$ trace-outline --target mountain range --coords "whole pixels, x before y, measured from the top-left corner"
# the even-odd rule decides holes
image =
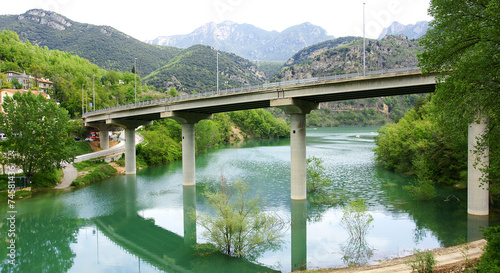
[[[88,60],[107,70],[130,71],[136,61],[141,75],[146,75],[161,67],[180,52],[181,48],[153,46],[138,40],[109,26],[100,26],[73,21],[55,12],[38,9],[34,9],[19,15],[0,15],[0,30],[10,30],[16,32],[23,41],[29,40],[33,44],[37,44],[42,47],[46,46],[50,49],[55,49],[75,54]]]
[[[310,23],[305,23],[287,28],[281,32],[275,31],[268,31],[249,24],[239,24],[230,21],[226,21],[218,24],[214,22],[209,23],[202,26],[187,35],[161,36],[145,42],[152,44],[185,48],[198,44],[202,44],[214,47],[220,50],[234,53],[244,58],[251,60],[285,61],[298,51],[305,47],[327,40],[335,38],[327,34],[326,30]]]
[[[378,40],[383,39],[387,35],[397,35],[402,34],[406,36],[410,39],[417,39],[423,36],[426,32],[429,27],[429,22],[425,21],[420,21],[415,24],[404,25],[396,21],[392,23],[389,27],[383,29],[382,33],[379,35]]]

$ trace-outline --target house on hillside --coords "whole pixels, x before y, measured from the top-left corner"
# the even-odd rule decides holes
[[[15,78],[23,87],[23,89],[28,89],[33,88],[35,85],[39,91],[40,90],[46,93],[48,93],[48,91],[53,89],[53,82],[48,79],[43,78],[36,78],[30,75],[25,74],[27,73],[23,73],[12,71],[6,71],[5,74],[7,78],[7,81],[11,82]]]
[[[50,96],[47,94],[41,91],[30,90],[14,89],[1,89],[0,92],[0,112],[5,113],[3,110],[2,105],[4,101],[7,96],[12,97],[15,93],[19,92],[24,93],[31,92],[36,95],[43,95],[45,98],[50,99]]]

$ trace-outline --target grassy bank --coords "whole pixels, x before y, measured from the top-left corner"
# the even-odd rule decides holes
[[[78,176],[77,179],[72,182],[71,186],[79,187],[91,184],[97,182],[101,181],[112,176],[116,175],[117,170],[111,166],[107,163],[102,161],[84,161],[86,162],[73,163],[74,167],[78,170],[79,173],[83,173],[83,175]]]

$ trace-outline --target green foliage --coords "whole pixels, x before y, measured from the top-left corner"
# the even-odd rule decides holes
[[[339,202],[340,198],[338,194],[334,192],[329,188],[332,183],[330,179],[325,175],[325,167],[322,165],[323,161],[322,159],[315,157],[307,158],[307,189],[308,197],[309,201],[315,204],[333,205]]]
[[[343,208],[343,215],[341,220],[341,224],[348,232],[351,238],[360,238],[365,237],[368,231],[373,220],[373,216],[367,212],[367,208],[363,199],[358,199]]]
[[[91,165],[96,165],[98,166],[92,168],[92,170],[87,174],[83,176],[78,177],[77,179],[72,182],[71,186],[79,187],[80,186],[86,185],[100,181],[101,181],[116,174],[116,169],[106,163],[95,163]]]
[[[31,92],[27,93],[16,93],[11,97],[5,97],[2,106],[7,115],[0,115],[0,127],[8,139],[3,146],[8,155],[8,161],[22,168],[28,179],[37,172],[43,170],[49,172],[55,168],[60,168],[63,161],[70,162],[74,159],[75,151],[74,141],[69,135],[69,116],[67,110],[60,108],[54,101],[49,101],[40,95],[35,95]]]
[[[366,264],[371,256],[373,256],[373,248],[370,247],[366,241],[366,236],[373,220],[373,216],[368,213],[364,199],[359,199],[351,203],[343,208],[343,215],[341,221],[341,226],[343,226],[349,234],[349,238],[346,243],[340,246],[343,254],[342,260],[350,266],[362,266]]]
[[[406,187],[417,199],[427,200],[432,199],[435,195],[434,183],[461,184],[465,183],[467,166],[467,128],[448,125],[440,118],[438,110],[433,102],[427,103],[421,101],[397,123],[387,125],[378,130],[379,134],[374,140],[377,146],[374,150],[376,157],[376,162],[381,166],[398,172],[416,175],[417,180],[414,184]]]
[[[153,126],[151,126],[141,132],[146,141],[143,143],[137,146],[137,156],[143,158],[147,165],[152,166],[161,165],[172,162],[182,157],[181,145],[180,140],[181,136],[181,126],[173,120],[167,119],[165,120],[160,120],[154,121]]]
[[[480,118],[489,118],[489,130],[482,140],[478,148],[483,149],[490,145],[490,168],[486,172],[489,180],[493,185],[490,190],[498,192],[499,171],[500,161],[498,149],[498,123],[500,119],[500,99],[498,92],[500,85],[498,79],[500,75],[500,49],[498,45],[500,41],[500,2],[493,0],[479,0],[456,2],[441,0],[432,0],[428,13],[436,19],[431,22],[426,35],[421,40],[421,44],[425,47],[425,51],[419,56],[420,64],[424,72],[439,72],[434,101],[442,120],[446,120],[447,133],[457,136],[457,131],[463,134],[468,123],[472,123]]]
[[[425,251],[415,250],[413,258],[404,263],[411,267],[414,272],[415,270],[420,273],[431,273],[433,272],[433,268],[437,263],[437,262],[434,257],[434,254],[430,251]]]
[[[274,249],[278,248],[283,236],[282,232],[285,228],[285,222],[276,215],[264,212],[260,207],[265,203],[259,195],[249,198],[250,185],[244,182],[238,181],[233,184],[234,189],[231,189],[222,181],[221,189],[215,192],[207,191],[203,194],[207,199],[208,203],[215,212],[215,216],[204,214],[194,215],[198,223],[207,230],[202,234],[210,242],[214,244],[217,249],[227,255],[239,257],[255,258],[266,249]]]
[[[148,85],[152,85],[159,89],[169,90],[172,87],[181,92],[194,93],[196,89],[200,92],[213,91],[217,89],[217,59],[217,52],[208,46],[200,45],[195,45],[182,51],[169,61],[164,63],[163,67],[154,71],[143,79]],[[234,54],[219,51],[219,89],[224,89],[237,88],[242,86],[253,85],[263,83],[265,78],[260,76],[256,67],[253,63]]]
[[[159,68],[171,59],[183,49],[165,46],[155,46],[142,42],[111,27],[105,26],[100,26],[77,22],[55,13],[48,11],[42,11],[47,15],[43,17],[32,14],[24,13],[24,20],[19,20],[17,15],[0,16],[0,30],[11,30],[17,32],[23,41],[34,41],[42,47],[73,53],[86,59],[104,69],[122,71],[120,72],[130,71],[134,65],[134,58],[137,57],[137,65],[141,75],[146,75]],[[71,26],[63,26],[67,29],[61,30],[50,27],[52,21],[57,24],[61,23],[54,20],[52,16],[57,17],[61,16],[65,20],[71,24]],[[49,22],[43,24],[39,24],[40,20],[45,20]]]
[[[272,114],[267,111],[263,109],[251,109],[253,110],[248,110],[232,112],[227,113],[235,124],[241,128],[244,133],[253,137],[254,138],[268,139],[269,138],[280,138],[289,137],[290,129],[284,120],[275,118]]]
[[[87,60],[71,54],[34,45],[28,42],[21,42],[16,33],[9,31],[1,31],[0,36],[0,71],[13,71],[31,73],[40,77],[50,78],[54,83],[54,88],[50,96],[60,101],[62,107],[68,110],[71,116],[76,116],[82,114],[82,93],[84,93],[84,101],[92,101],[94,89],[96,96],[96,109],[114,106],[134,101],[134,74],[128,72],[122,73],[115,71],[106,71]],[[138,90],[138,100],[141,101],[141,79],[137,76]],[[90,105],[85,105],[86,109],[90,109]],[[93,77],[95,78],[93,86]]]
[[[480,258],[480,262],[477,268],[477,272],[500,272],[500,226],[492,226],[494,227],[489,227],[484,230],[484,238],[487,240],[487,244],[485,248],[485,251]]]
[[[58,173],[58,170],[54,169],[48,171],[43,170],[35,173],[34,173],[32,177],[31,176],[32,187],[37,188],[52,188],[61,182],[61,178]]]

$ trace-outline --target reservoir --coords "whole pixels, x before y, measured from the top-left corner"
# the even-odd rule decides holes
[[[1,272],[273,272],[287,272],[301,268],[308,269],[342,267],[352,264],[372,264],[378,261],[408,255],[416,249],[422,250],[455,245],[482,238],[478,227],[499,222],[497,215],[476,218],[467,215],[467,191],[449,187],[438,187],[438,195],[433,201],[423,202],[414,201],[402,187],[412,181],[410,177],[394,173],[377,167],[374,162],[374,139],[377,128],[308,128],[307,133],[307,156],[321,158],[328,178],[332,181],[332,189],[345,201],[328,206],[290,200],[290,139],[244,141],[220,146],[196,157],[197,187],[182,187],[182,163],[178,161],[168,165],[138,170],[137,175],[117,176],[83,188],[69,191],[53,191],[35,194],[32,198],[16,201],[16,266],[8,266],[5,257]],[[212,184],[217,185],[223,177],[230,184],[240,179],[251,184],[252,194],[260,193],[266,200],[264,210],[278,215],[299,226],[284,230],[283,242],[277,250],[265,250],[254,260],[232,258],[216,253],[208,255],[193,255],[191,245],[207,243],[201,235],[204,230],[190,218],[188,211],[211,213],[202,192]],[[373,220],[362,241],[349,240],[349,233],[341,224],[344,205],[362,198]],[[6,201],[0,205],[2,220],[0,227],[2,240],[6,238],[8,210]],[[6,241],[1,253],[6,257],[8,250]]]

